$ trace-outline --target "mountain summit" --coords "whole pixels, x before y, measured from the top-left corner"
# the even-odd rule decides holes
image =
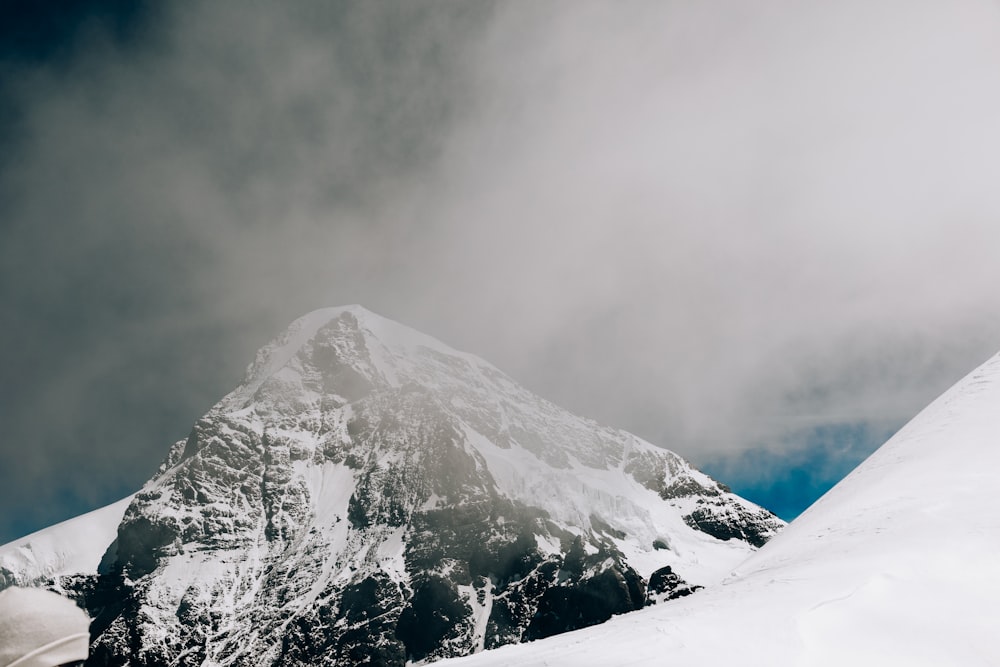
[[[242,383],[196,423],[189,437],[173,445],[156,475],[131,500],[97,574],[31,566],[53,561],[31,545],[53,543],[51,532],[0,548],[0,585],[48,578],[81,596],[97,615],[93,662],[104,665],[237,665],[402,664],[470,653],[591,625],[660,600],[680,597],[718,580],[783,526],[776,517],[732,493],[673,454],[629,434],[573,415],[532,394],[489,363],[354,305],[311,312],[258,352]]]

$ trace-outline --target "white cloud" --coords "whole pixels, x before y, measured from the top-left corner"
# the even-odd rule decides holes
[[[1000,8],[985,2],[733,2],[503,3],[456,8],[437,5],[180,5],[162,13],[145,43],[94,48],[63,69],[21,72],[17,101],[27,124],[8,156],[0,185],[8,199],[0,268],[22,332],[51,326],[44,337],[21,335],[30,358],[55,355],[17,405],[19,429],[45,412],[46,387],[75,386],[106,358],[123,368],[162,349],[164,359],[216,359],[223,370],[196,362],[171,365],[176,378],[149,396],[150,412],[203,410],[234,381],[255,347],[299,314],[322,305],[358,302],[491,360],[544,396],[698,458],[774,440],[808,422],[903,419],[1000,346],[998,304],[1000,215]],[[110,343],[100,334],[118,327],[134,332]],[[76,328],[56,327],[61,312],[79,320]],[[105,383],[125,392],[125,370]],[[199,392],[175,398],[186,378]],[[152,440],[138,415],[133,433]],[[59,434],[81,426],[68,417]]]

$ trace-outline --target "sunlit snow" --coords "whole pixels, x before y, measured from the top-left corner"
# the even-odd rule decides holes
[[[1000,664],[996,632],[1000,625],[1000,499],[1000,354],[966,377],[921,413],[870,458],[757,553],[749,557],[726,581],[692,596],[613,619],[606,624],[528,644],[511,646],[440,664],[466,667],[552,665],[596,666],[617,665],[830,665],[983,666]]]

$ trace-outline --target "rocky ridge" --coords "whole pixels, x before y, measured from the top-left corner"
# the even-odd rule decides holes
[[[628,434],[570,414],[525,390],[492,365],[356,306],[312,312],[259,352],[243,383],[196,423],[188,439],[175,443],[154,478],[131,500],[98,573],[64,574],[47,582],[74,594],[95,614],[93,665],[404,665],[540,638],[605,621],[611,616],[684,595],[718,579],[783,526],[775,516],[735,495],[675,455]],[[4,583],[37,583],[41,573],[6,569]]]

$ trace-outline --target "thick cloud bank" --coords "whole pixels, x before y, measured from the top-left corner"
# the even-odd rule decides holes
[[[971,0],[947,3],[886,1],[808,6],[790,2],[626,3],[265,3],[219,2],[131,8],[127,16],[89,15],[46,57],[19,58],[16,50],[0,49],[0,344],[2,446],[0,539],[125,494],[149,474],[167,445],[236,382],[255,348],[300,314],[324,305],[356,302],[487,358],[538,392],[575,411],[629,429],[694,459],[750,461],[745,452],[761,448],[775,454],[835,448],[816,429],[884,429],[900,423],[1000,346],[1000,264],[993,259],[1000,242],[1000,6]]]

